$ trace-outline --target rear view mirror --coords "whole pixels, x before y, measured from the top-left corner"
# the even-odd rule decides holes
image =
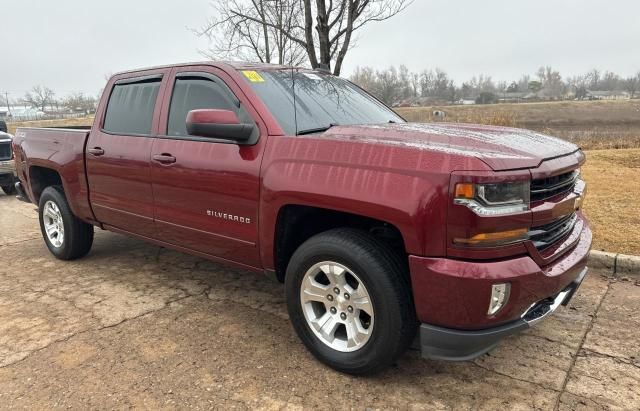
[[[0,120],[0,132],[3,132],[7,133],[7,126],[4,120]]]
[[[189,135],[215,138],[243,142],[247,142],[253,134],[255,128],[255,124],[241,124],[235,112],[229,110],[209,109],[190,110],[186,119],[186,128]]]

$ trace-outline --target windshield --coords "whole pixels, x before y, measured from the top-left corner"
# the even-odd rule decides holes
[[[249,83],[288,135],[303,134],[322,131],[334,125],[377,124],[393,122],[405,122],[402,118],[371,96],[350,82],[332,75],[300,70],[266,70],[264,71],[242,71]],[[293,92],[295,88],[295,110]]]

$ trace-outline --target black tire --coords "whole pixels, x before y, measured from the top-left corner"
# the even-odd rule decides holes
[[[16,191],[15,186],[11,185],[7,185],[9,186],[2,186],[2,188],[3,192],[7,195],[11,195],[15,193]]]
[[[84,222],[79,219],[72,213],[65,196],[63,189],[59,186],[51,186],[44,189],[40,197],[39,206],[39,216],[40,226],[44,241],[52,254],[57,258],[63,260],[73,260],[85,256],[90,250],[92,246],[94,234],[94,230],[93,226]],[[57,247],[50,241],[45,231],[44,214],[45,205],[51,200],[58,208],[62,217],[64,232],[62,244]]]
[[[339,371],[356,375],[372,374],[381,371],[394,363],[397,359],[411,344],[417,331],[417,323],[410,284],[407,264],[385,244],[366,232],[348,228],[340,228],[321,233],[309,239],[297,249],[291,259],[287,269],[285,283],[288,311],[295,330],[308,349],[322,362]],[[336,262],[352,270],[364,284],[372,302],[375,315],[375,321],[371,335],[365,345],[353,352],[342,352],[327,345],[313,332],[304,315],[300,295],[300,287],[307,271],[316,264],[327,260]]]

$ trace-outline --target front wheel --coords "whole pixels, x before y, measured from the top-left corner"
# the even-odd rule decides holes
[[[335,229],[314,236],[299,247],[291,258],[286,275],[286,292],[289,315],[296,331],[307,348],[321,361],[337,370],[352,374],[371,374],[388,367],[403,353],[413,340],[417,327],[406,265],[391,249],[366,232],[352,229]]]
[[[39,218],[42,235],[48,248],[53,255],[59,259],[64,260],[73,260],[84,256],[90,251],[93,241],[94,231],[93,226],[82,221],[73,214],[69,206],[61,186],[52,186],[44,189],[40,198],[39,205]]]

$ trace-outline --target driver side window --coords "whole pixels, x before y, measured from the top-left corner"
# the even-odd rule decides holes
[[[176,78],[170,105],[167,132],[167,136],[187,136],[189,135],[186,129],[186,118],[189,111],[199,109],[218,109],[234,111],[242,123],[254,123],[253,119],[240,104],[238,100],[220,79],[215,80],[204,77],[197,77],[180,77]]]

